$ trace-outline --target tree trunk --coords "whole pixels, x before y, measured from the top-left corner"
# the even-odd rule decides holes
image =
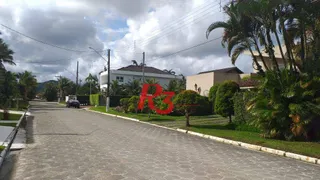
[[[279,37],[277,33],[277,31],[275,31],[275,34],[276,38],[279,48],[281,55],[282,56],[285,67],[286,69],[287,67],[287,63],[286,58],[283,52],[281,44]]]
[[[264,59],[264,57],[263,57],[257,42],[256,38],[255,37],[253,38],[254,40],[255,47],[259,54],[259,56],[266,70],[270,70],[269,69]]]
[[[305,45],[304,32],[305,34],[304,30],[304,26],[302,24],[300,27],[300,35],[301,43],[300,41],[301,49],[301,59],[303,67],[304,67],[305,61]]]
[[[232,123],[232,117],[230,113],[229,118],[229,124]]]
[[[275,55],[274,56],[273,44],[270,33],[270,29],[265,30],[267,31],[266,33],[268,44],[267,48],[268,48],[269,57],[270,57],[273,63],[274,69],[279,72],[280,72],[279,66],[277,61]]]
[[[248,43],[248,47],[251,54],[253,58],[253,60],[257,67],[257,70],[261,73],[263,73],[262,67],[261,66],[258,62],[254,54],[253,53],[253,52],[249,44]]]
[[[185,114],[186,120],[186,127],[190,127],[190,122],[189,121],[190,117],[189,113],[187,113]]]

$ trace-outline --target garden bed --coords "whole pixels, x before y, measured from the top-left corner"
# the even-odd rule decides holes
[[[228,120],[220,116],[215,115],[203,116],[192,116],[190,122],[192,127],[185,127],[185,116],[173,116],[152,114],[150,118],[148,118],[148,114],[124,113],[118,112],[111,108],[108,113],[137,119],[151,123],[172,128],[180,128],[189,130],[201,133],[215,136],[229,139],[262,146],[305,155],[320,158],[320,143],[312,142],[295,142],[276,140],[272,139],[268,139],[261,137],[259,133],[254,129],[246,131],[234,130],[237,129],[236,125],[228,124]],[[92,110],[101,112],[105,113],[105,107],[103,106],[89,108]]]

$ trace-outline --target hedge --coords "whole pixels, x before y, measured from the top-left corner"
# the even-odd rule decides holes
[[[234,106],[234,110],[235,116],[234,121],[238,123],[250,123],[253,117],[246,109],[246,105],[252,98],[256,96],[256,92],[252,91],[247,91],[243,92],[236,92],[233,98]]]
[[[96,106],[95,105],[99,106],[99,94],[91,94],[90,97],[90,105]]]

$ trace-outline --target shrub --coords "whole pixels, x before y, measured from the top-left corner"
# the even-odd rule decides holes
[[[272,71],[266,71],[265,78],[261,79],[262,82],[258,89],[257,96],[252,100],[250,105],[248,108],[255,117],[253,123],[264,131],[265,136],[267,137],[290,140],[320,140],[320,93],[319,89],[320,85],[320,77],[306,74],[298,74],[289,72],[289,70],[283,69],[280,73]]]
[[[131,112],[136,112],[137,114],[138,109],[138,105],[140,98],[139,96],[133,96],[129,99],[129,103],[128,110],[126,111]]]
[[[212,110],[213,114],[215,112],[214,107],[216,96],[217,91],[220,85],[221,84],[217,84],[213,85],[210,89],[208,99],[209,97],[209,100],[212,104]]]
[[[199,106],[195,106],[197,107],[195,114],[194,112],[194,115],[201,116],[208,115],[212,114],[212,106],[211,102],[210,102],[208,97],[203,96],[199,96],[199,101],[198,99]]]
[[[91,94],[90,97],[90,105],[96,106],[95,105],[99,106],[99,94]]]
[[[125,113],[127,113],[129,105],[129,99],[131,98],[123,98],[121,99],[120,100],[120,104],[123,109]]]
[[[246,107],[250,101],[251,100],[256,96],[256,92],[252,91],[247,91],[243,92],[239,92],[235,93],[233,97],[234,107],[234,116],[235,114],[234,121],[237,123],[249,123],[252,121],[253,117],[250,112],[247,111]]]
[[[190,115],[191,115],[196,112],[199,108],[203,107],[203,99],[197,92],[190,90],[186,90],[184,91],[183,91],[176,96],[173,101],[176,112],[177,111],[185,115],[186,119],[186,126],[189,127],[190,125],[189,118],[190,120]]]
[[[234,113],[234,108],[233,99],[232,99],[235,93],[239,91],[239,86],[236,82],[230,81],[226,81],[220,85],[217,91],[215,102],[215,109],[216,113],[221,115],[224,117],[229,117],[229,121],[231,124],[231,117]]]

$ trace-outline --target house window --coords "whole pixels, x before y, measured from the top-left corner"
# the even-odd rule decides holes
[[[116,79],[118,82],[123,82],[124,80],[125,79],[121,76],[117,76]]]

